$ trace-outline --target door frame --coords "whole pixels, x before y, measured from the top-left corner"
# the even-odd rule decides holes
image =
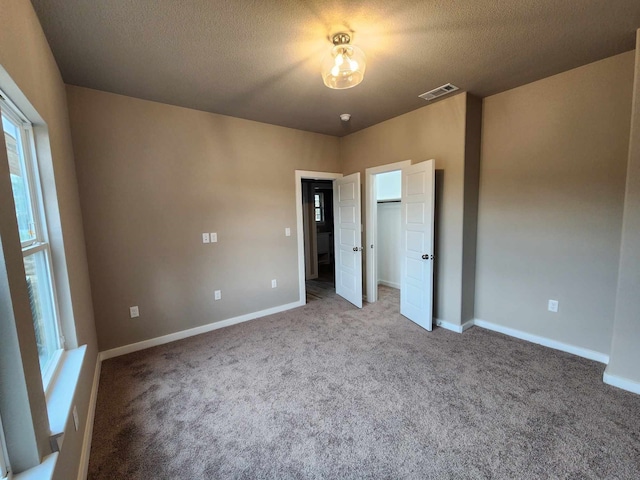
[[[365,246],[366,276],[366,297],[368,303],[373,303],[377,301],[377,258],[375,246],[377,245],[377,204],[375,182],[377,174],[401,170],[406,167],[412,165],[412,159],[402,161],[375,167],[367,168],[365,172],[366,218],[366,242]]]
[[[302,179],[321,180],[333,180],[344,177],[342,173],[322,172],[317,171],[295,170],[295,190],[296,212],[296,226],[298,257],[299,296],[299,301],[301,305],[306,304],[305,267],[304,236],[302,201]]]

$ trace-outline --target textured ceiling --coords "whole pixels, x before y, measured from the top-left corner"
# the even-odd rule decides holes
[[[401,1],[208,0],[32,0],[66,83],[207,111],[338,136],[350,133],[426,105],[417,95],[448,82],[483,97],[634,48],[636,28],[640,27],[640,0],[547,0]],[[353,31],[353,43],[361,47],[369,59],[364,82],[353,89],[337,91],[324,87],[319,71],[321,60],[330,49],[329,34],[346,30]],[[339,119],[339,113],[352,113],[351,121],[344,125]]]

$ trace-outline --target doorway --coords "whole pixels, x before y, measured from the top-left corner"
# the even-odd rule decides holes
[[[397,286],[399,278],[400,300],[400,313],[427,330],[432,330],[433,322],[434,219],[435,183],[435,160],[429,160],[413,164],[408,161],[367,169],[366,175],[367,199],[367,244],[368,248],[367,263],[367,297],[370,304],[378,300],[378,285]],[[400,198],[399,208],[395,202]]]
[[[376,230],[377,246],[374,250],[376,269],[376,283],[378,287],[377,294],[381,285],[395,289],[400,291],[401,243],[401,196],[402,170],[397,170],[376,175],[376,208],[377,226]]]
[[[309,183],[325,184],[330,185],[332,192],[334,180],[344,176],[339,173],[295,170],[297,232],[298,256],[299,301],[302,305],[307,303],[307,274],[309,270],[312,278],[315,274],[317,279],[322,268],[324,279],[332,267],[327,266],[327,256],[331,254],[334,267],[335,268],[335,249],[328,252],[324,244],[321,245],[322,258],[317,258],[320,262],[315,273],[312,266],[307,266],[307,262],[313,258],[311,251],[307,253],[307,247],[311,250],[312,242],[316,241],[316,255],[317,253],[317,231],[315,227],[316,209],[315,205],[316,201],[315,194],[307,192],[307,202],[303,193],[303,185]],[[323,190],[323,200],[327,201],[327,196],[331,196],[331,203],[333,207],[333,197]],[[308,214],[302,215],[306,204],[308,208]],[[330,288],[334,291],[336,286],[332,283]],[[333,227],[331,233],[333,239]],[[315,235],[315,239],[310,238]]]
[[[324,298],[335,293],[335,262],[334,239],[333,198],[333,180],[302,179],[302,199],[304,235],[306,302]]]
[[[400,260],[399,255],[400,227],[401,174],[402,169],[411,165],[411,159],[386,165],[366,169],[366,240],[367,251],[366,260],[366,293],[368,302],[373,303],[377,301],[379,284],[400,288]],[[395,231],[387,231],[385,235],[379,237],[380,219],[385,227],[397,223]],[[384,263],[381,272],[381,259]],[[384,218],[379,217],[380,212]]]

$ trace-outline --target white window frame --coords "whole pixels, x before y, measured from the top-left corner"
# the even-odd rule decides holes
[[[40,252],[44,252],[51,296],[50,300],[54,317],[53,321],[58,343],[56,351],[49,360],[45,368],[41,370],[44,390],[46,392],[54,376],[65,348],[65,342],[60,323],[60,316],[53,273],[51,251],[48,235],[44,206],[44,202],[38,167],[33,126],[27,118],[7,97],[4,92],[0,91],[0,112],[20,127],[25,159],[25,173],[27,177],[27,187],[32,210],[34,216],[33,220],[35,233],[35,239],[21,242],[23,259]]]
[[[0,419],[0,479],[2,480],[10,478],[11,473],[10,466],[8,459],[8,454],[6,448],[6,442],[5,440],[1,417]]]

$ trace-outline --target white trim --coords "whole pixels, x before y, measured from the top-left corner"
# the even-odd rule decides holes
[[[302,209],[302,187],[301,183],[302,179],[325,180],[334,180],[343,177],[342,173],[319,172],[315,171],[295,170],[295,191],[296,213],[296,224],[298,251],[299,298],[299,303],[302,305],[306,304],[305,267],[304,238],[303,216]]]
[[[47,249],[48,245],[47,243],[43,243],[39,242],[36,241],[36,242],[22,248],[23,256],[23,258],[34,254]]]
[[[607,364],[609,361],[609,355],[599,352],[565,343],[519,330],[478,319],[474,319],[473,324],[480,327],[534,343],[565,352],[602,363]]]
[[[377,174],[400,170],[405,167],[410,166],[413,160],[409,159],[379,166],[366,168],[365,173],[367,175],[377,175]]]
[[[297,301],[292,303],[282,305],[259,311],[246,314],[220,321],[158,337],[115,348],[101,352],[99,357],[101,361],[145,349],[165,344],[215,330],[285,311],[306,305],[304,302]]]
[[[2,475],[1,479],[7,479],[11,477],[10,465],[8,460],[8,456],[6,448],[6,441],[5,441],[1,417],[0,420],[0,475]]]
[[[87,480],[89,462],[91,445],[97,400],[97,395],[99,386],[99,382],[101,370],[101,361],[99,354],[96,360],[96,365],[91,393],[84,432],[80,462],[77,480]]]
[[[366,168],[365,173],[365,191],[366,213],[366,243],[365,247],[366,275],[366,293],[370,303],[377,301],[377,265],[375,251],[375,245],[377,245],[377,204],[375,182],[375,175],[399,170],[412,164],[412,159],[402,161],[375,167]],[[373,250],[370,245],[374,245]]]
[[[636,394],[640,394],[640,383],[626,378],[611,374],[607,372],[608,366],[603,375],[603,382],[606,384],[628,391]]]
[[[435,319],[435,325],[442,328],[458,333],[462,333],[474,325],[474,321],[470,320],[461,325],[459,325],[439,319]]]
[[[40,464],[13,476],[13,480],[48,480],[53,478],[54,471],[57,461],[59,453],[55,452],[44,458]]]
[[[462,324],[461,329],[462,327],[462,332],[463,332],[474,326],[474,321],[475,320],[471,319]]]
[[[381,280],[379,279],[377,283],[379,284],[377,285],[381,285],[400,290],[400,284],[395,282],[390,282],[385,280]]]
[[[65,351],[62,347],[61,349],[56,350],[52,356],[47,363],[46,367],[42,373],[42,378],[45,395],[49,392],[49,388],[52,384],[52,380],[57,374],[58,369],[60,366],[60,360]]]
[[[57,370],[55,377],[52,379],[50,388],[45,394],[51,436],[55,437],[64,434],[74,403],[75,393],[78,387],[81,371],[85,360],[87,347],[84,345],[75,349],[65,351],[60,359],[60,366]]]
[[[453,323],[438,319],[434,319],[435,321],[435,325],[438,327],[458,333],[462,333],[462,326],[460,325],[453,324]]]

